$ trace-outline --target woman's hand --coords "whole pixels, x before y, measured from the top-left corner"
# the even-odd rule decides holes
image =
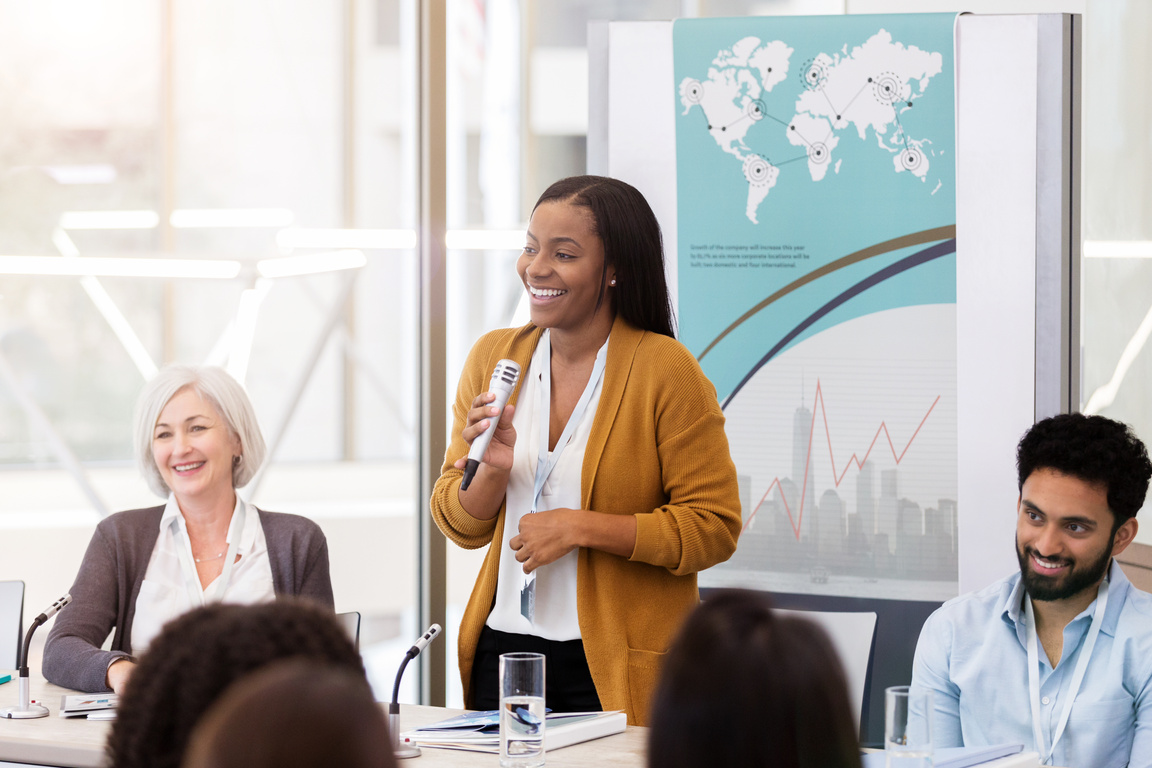
[[[518,534],[508,542],[517,560],[523,564],[524,573],[529,573],[541,566],[554,562],[578,547],[596,549],[626,558],[632,555],[636,542],[636,521],[634,516],[601,513],[580,509],[558,508],[525,515],[520,520]]]
[[[485,432],[493,419],[499,417],[492,438],[482,459],[482,463],[506,472],[511,469],[513,461],[513,451],[516,438],[515,430],[512,424],[515,409],[514,405],[506,405],[502,415],[496,406],[492,405],[496,397],[494,393],[486,392],[477,396],[473,401],[467,416],[467,422],[461,434],[466,443],[471,446],[475,439]],[[467,463],[467,456],[463,456],[453,464],[458,469],[464,469]]]
[[[575,540],[576,520],[583,511],[562,508],[524,515],[520,520],[518,534],[509,541],[509,546],[515,553],[515,558],[522,563],[524,572],[529,573],[539,567],[556,561],[577,547],[579,543]]]
[[[516,436],[512,423],[516,407],[507,404],[502,414],[498,414],[498,408],[492,404],[495,398],[494,393],[483,393],[475,398],[467,416],[467,423],[461,433],[462,438],[470,445],[487,429],[492,420],[498,418],[492,438],[468,490],[459,489],[457,493],[460,504],[469,515],[481,520],[489,520],[497,515],[502,504],[513,461],[513,452]],[[466,454],[454,463],[454,467],[461,470],[466,468],[468,458]]]
[[[126,659],[119,659],[111,664],[108,669],[106,675],[106,682],[109,688],[118,694],[123,693],[125,687],[136,665],[133,661]]]

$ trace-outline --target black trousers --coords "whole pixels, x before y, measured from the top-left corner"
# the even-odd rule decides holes
[[[499,656],[504,653],[517,652],[543,653],[545,657],[545,705],[554,712],[598,711],[602,709],[587,663],[581,640],[553,641],[534,636],[500,632],[485,625],[482,629],[476,651],[472,674],[473,708],[480,710],[494,710],[499,708]]]

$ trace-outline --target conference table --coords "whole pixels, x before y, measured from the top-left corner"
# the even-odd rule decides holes
[[[0,719],[0,762],[71,768],[102,768],[104,764],[104,744],[113,724],[109,721],[61,718],[58,714],[62,696],[77,692],[47,683],[36,674],[30,680],[30,698],[47,706],[51,712],[47,717],[28,720]],[[628,726],[624,732],[548,752],[546,759],[549,768],[644,768],[646,761],[647,728]],[[431,768],[465,766],[499,766],[498,755],[425,747],[419,757],[400,761],[400,765],[415,768]],[[406,731],[460,714],[463,710],[415,705],[401,705],[401,730]],[[19,697],[18,684],[13,671],[13,681],[0,685],[0,708],[17,705]],[[1016,757],[984,764],[981,768],[1012,768],[1024,764]],[[0,678],[8,672],[0,669]]]
[[[104,744],[113,722],[61,718],[58,714],[62,696],[76,692],[48,683],[34,674],[30,682],[31,699],[46,705],[51,712],[47,717],[29,720],[12,720],[0,718],[0,763],[7,762],[71,768],[101,768],[104,764]],[[625,732],[548,752],[547,765],[553,768],[581,768],[599,766],[611,768],[642,768],[645,764],[647,728],[629,726]],[[421,756],[401,761],[401,765],[428,768],[463,766],[499,766],[498,755],[442,749],[423,748]],[[401,705],[401,731],[409,730],[460,714],[462,710],[414,705]],[[17,680],[12,672],[14,680],[0,686],[0,708],[17,705],[19,696]],[[0,677],[9,672],[0,669]]]

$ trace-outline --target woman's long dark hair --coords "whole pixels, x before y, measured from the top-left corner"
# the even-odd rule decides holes
[[[552,184],[540,197],[533,210],[543,203],[555,201],[566,202],[587,208],[592,216],[596,233],[603,243],[605,258],[601,279],[601,295],[604,289],[609,265],[615,267],[616,283],[613,289],[616,312],[624,319],[639,328],[675,338],[674,319],[666,282],[661,232],[654,213],[641,193],[629,184],[612,178],[586,175],[566,178]]]
[[[754,592],[724,591],[706,600],[686,621],[670,650],[655,694],[650,722],[648,768],[699,768],[712,765],[775,768],[860,768],[859,745],[844,674],[826,633],[807,620],[774,616],[766,596]]]

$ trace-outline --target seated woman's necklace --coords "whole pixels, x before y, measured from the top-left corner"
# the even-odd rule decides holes
[[[224,557],[227,551],[221,551],[218,555],[210,557],[198,558],[194,558],[195,563],[199,564],[205,562],[215,560]]]

